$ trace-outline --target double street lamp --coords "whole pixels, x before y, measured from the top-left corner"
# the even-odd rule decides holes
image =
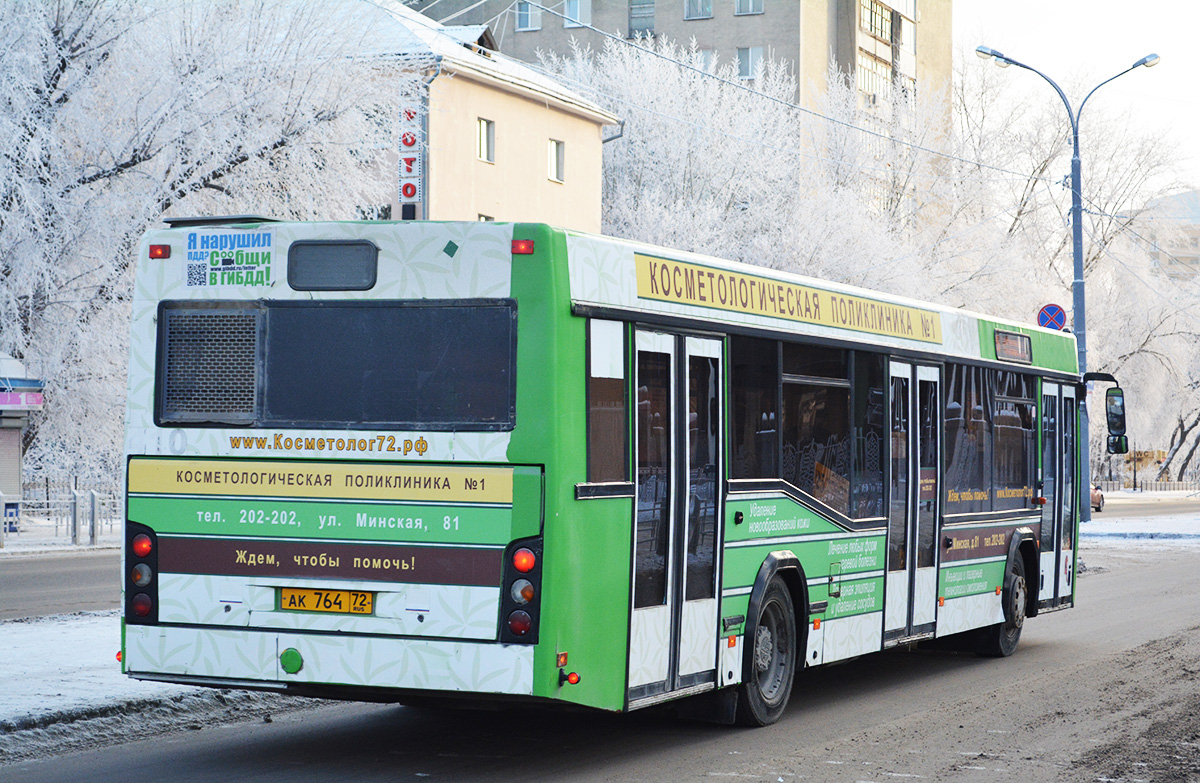
[[[1072,207],[1071,214],[1074,275],[1073,286],[1073,328],[1077,340],[1078,360],[1078,370],[1081,375],[1087,372],[1085,297],[1082,228],[1081,170],[1079,144],[1079,116],[1088,99],[1102,86],[1141,66],[1152,67],[1160,61],[1158,54],[1151,54],[1142,58],[1129,67],[1097,85],[1087,94],[1077,110],[1073,110],[1069,101],[1061,88],[1049,76],[1034,68],[985,46],[979,46],[976,50],[977,55],[984,59],[993,59],[998,67],[1017,66],[1037,74],[1052,86],[1064,103],[1071,127],[1073,148],[1071,166]],[[1083,466],[1090,478],[1089,434],[1087,410],[1085,404],[1082,425],[1082,454]],[[1090,519],[1090,505],[1085,504],[1081,508],[1084,520]]]

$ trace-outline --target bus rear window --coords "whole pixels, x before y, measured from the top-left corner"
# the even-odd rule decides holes
[[[516,307],[514,300],[467,300],[451,303],[423,300],[380,302],[313,302],[163,303],[160,316],[159,423],[303,428],[368,426],[385,429],[468,430],[512,430],[515,420]],[[253,346],[240,347],[240,363],[254,366],[231,373],[228,352],[221,347],[233,334],[240,336],[239,348],[252,334]]]

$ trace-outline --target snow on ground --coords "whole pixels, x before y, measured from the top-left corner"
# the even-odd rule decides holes
[[[271,694],[225,691],[133,680],[122,674],[115,656],[120,646],[120,614],[115,610],[0,622],[0,736],[0,764],[26,758],[52,748],[57,752],[101,742],[105,736],[120,732],[127,738],[138,727],[153,723],[159,732],[165,724],[180,727],[198,726],[214,720],[259,717],[269,719],[269,713],[310,707],[310,701]],[[1081,550],[1085,557],[1088,549],[1157,546],[1200,546],[1200,502],[1195,512],[1169,516],[1142,517],[1122,514],[1123,504],[1148,501],[1151,497],[1140,493],[1109,493],[1105,510],[1081,527]],[[29,540],[26,548],[9,536],[4,553],[47,549],[46,543]],[[1155,497],[1187,497],[1195,493],[1155,493]],[[153,714],[154,721],[142,720],[147,713]]]
[[[59,753],[155,734],[169,729],[198,728],[208,724],[250,719],[270,720],[270,714],[314,707],[314,701],[266,693],[211,689],[135,680],[121,674],[116,654],[120,647],[120,616],[117,610],[90,612],[0,622],[0,724],[0,765],[51,753]]]

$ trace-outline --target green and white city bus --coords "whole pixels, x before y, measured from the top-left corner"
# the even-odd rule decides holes
[[[923,640],[945,639],[993,656],[1013,653],[1025,618],[1074,604],[1078,513],[1085,482],[1078,460],[1081,390],[1072,335],[714,258],[533,224],[389,222],[294,223],[229,218],[179,221],[147,234],[139,248],[130,358],[122,668],[134,678],[360,700],[525,699],[627,711],[690,695],[717,719],[769,724],[784,710],[796,670]]]

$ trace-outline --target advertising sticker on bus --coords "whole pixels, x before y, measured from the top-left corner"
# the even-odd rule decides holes
[[[267,287],[272,283],[271,267],[273,243],[273,232],[269,230],[196,230],[187,233],[186,287],[211,286]]]

